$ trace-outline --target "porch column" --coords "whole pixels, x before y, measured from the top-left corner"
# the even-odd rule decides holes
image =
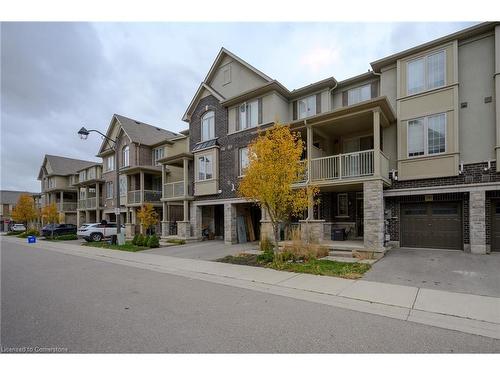
[[[90,212],[91,211],[87,210],[85,212],[85,219],[88,224],[90,221]]]
[[[496,145],[495,149],[496,159],[496,168],[497,172],[500,172],[500,100],[497,98],[500,98],[500,26],[495,26],[495,70],[494,74],[495,94],[496,101],[495,99],[496,126]]]
[[[224,240],[226,244],[234,244],[238,242],[237,240],[236,215],[236,204],[226,203],[224,205]]]
[[[380,144],[381,146],[380,137],[380,111],[377,109],[373,111],[373,126],[374,154],[373,158],[374,166],[374,175],[379,177],[381,172],[380,169]]]
[[[162,218],[161,226],[162,230],[162,237],[166,237],[168,235],[168,231],[169,223],[167,217],[168,203],[166,202],[162,202],[163,207]]]
[[[308,177],[307,180],[309,184],[311,181],[311,161],[312,157],[313,137],[313,130],[312,128],[309,124],[307,127],[307,140],[306,138],[307,146],[307,175]],[[307,219],[309,220],[313,220],[314,218],[314,206],[313,197],[309,197],[308,208],[308,214]]]
[[[96,222],[100,222],[101,220],[101,215],[100,206],[101,208],[100,199],[100,184],[98,183],[97,182],[95,186],[96,192]]]
[[[184,200],[183,203],[183,221],[189,222],[189,202],[188,200]]]
[[[189,162],[187,158],[184,158],[183,161],[183,173],[184,191],[184,195],[185,197],[189,195],[188,188],[189,187],[188,182],[188,162]],[[185,216],[186,218],[186,215]]]
[[[161,165],[162,175],[162,192],[164,191],[163,187],[166,182],[166,175],[165,177],[166,171],[166,165],[164,164]]]
[[[363,183],[363,191],[364,197],[363,201],[364,217],[364,246],[367,251],[384,252],[384,211],[383,188],[383,182],[380,180],[375,180],[373,181],[368,181]]]
[[[202,226],[202,207],[194,204],[192,204],[191,207],[191,211],[190,222],[193,228],[193,236],[198,239],[201,238]]]
[[[269,215],[269,214],[266,208],[262,207],[261,206],[260,235],[260,240],[266,239],[266,238],[272,241],[274,240],[274,236],[273,229]]]
[[[60,193],[60,209],[58,210],[63,211],[64,194],[64,193],[62,190]]]
[[[140,203],[142,204],[144,200],[144,173],[142,170],[140,173]]]
[[[469,222],[470,232],[470,243],[471,253],[478,254],[486,254],[486,206],[485,191],[471,191],[469,194],[469,209],[470,211],[469,216],[470,224]]]

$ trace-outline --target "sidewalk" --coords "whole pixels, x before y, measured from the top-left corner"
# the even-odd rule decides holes
[[[500,339],[500,298],[458,293],[361,280],[350,280],[333,277],[291,273],[269,269],[190,259],[145,253],[136,253],[79,246],[70,244],[41,241],[30,246],[71,255],[81,256],[98,260],[171,274],[293,298],[413,322]],[[1,236],[2,247],[9,242],[25,243],[25,240]]]

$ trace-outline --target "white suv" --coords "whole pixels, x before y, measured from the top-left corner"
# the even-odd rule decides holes
[[[14,224],[13,226],[12,224],[11,231],[17,231],[15,232],[24,231],[22,232],[26,231],[26,228],[24,224]]]
[[[99,223],[85,223],[78,229],[77,234],[78,238],[82,238],[89,242],[93,241],[98,242],[104,239],[110,238],[113,235],[117,235],[117,228],[116,223],[109,223],[105,224]],[[125,227],[124,225],[121,225],[123,231]]]

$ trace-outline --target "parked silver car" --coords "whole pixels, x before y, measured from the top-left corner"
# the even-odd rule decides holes
[[[116,223],[108,223],[104,224],[102,223],[85,223],[78,229],[77,234],[78,238],[82,238],[88,242],[98,242],[104,239],[109,239],[113,235],[117,235],[117,228]],[[123,232],[125,227],[126,226],[121,225]]]

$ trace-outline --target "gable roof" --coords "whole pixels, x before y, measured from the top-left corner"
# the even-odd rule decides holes
[[[51,172],[50,175],[55,175],[66,176],[74,174],[79,170],[89,167],[96,164],[96,162],[77,159],[60,156],[52,155],[45,155],[38,177],[40,180],[43,174],[43,169],[47,162],[49,163],[52,170],[52,174]]]
[[[19,197],[23,194],[27,194],[31,195],[36,194],[31,192],[23,191],[2,190],[0,190],[0,191],[0,204],[16,204],[18,201]]]
[[[217,71],[217,68],[222,61],[227,56],[231,58],[239,63],[260,77],[264,79],[267,83],[273,82],[273,79],[268,76],[233,53],[223,47],[222,47],[211,66],[205,78],[199,87],[192,99],[181,120],[188,122],[191,114],[194,108],[199,100],[202,93],[204,88],[205,89],[212,93],[220,102],[227,99],[210,86],[209,83],[213,78]]]
[[[110,136],[112,131],[115,120],[116,120],[123,131],[132,143],[138,143],[149,146],[160,143],[180,136],[180,134],[152,125],[121,115],[114,114],[110,122],[106,135]],[[106,139],[104,139],[99,150],[99,155],[108,149],[106,146],[108,143]]]

